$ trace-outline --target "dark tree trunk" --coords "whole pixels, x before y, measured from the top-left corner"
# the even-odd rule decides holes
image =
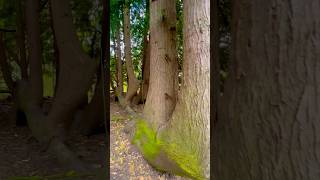
[[[16,13],[17,11],[16,20],[16,24],[17,28],[16,35],[16,39],[18,54],[18,63],[20,67],[21,71],[21,76],[23,80],[27,80],[28,78],[28,69],[26,53],[25,41],[25,11],[22,7],[22,5],[23,1],[19,0],[16,0]]]
[[[302,179],[307,180],[318,180],[320,176],[320,105],[320,58],[320,1],[307,0],[303,1],[282,1],[235,0],[232,29],[233,43],[233,55],[230,76],[226,83],[224,95],[220,102],[218,120],[214,130],[214,154],[216,158],[214,165],[215,178],[221,180],[236,179],[240,180],[257,179],[265,180],[269,179],[282,180]]]
[[[42,62],[41,51],[40,38],[39,7],[40,1],[38,0],[26,0],[25,9],[26,7],[26,30],[28,39],[27,40],[29,46],[28,61],[30,65],[30,75],[29,73],[30,89],[30,99],[35,106],[41,106],[43,95],[43,90],[42,67]]]

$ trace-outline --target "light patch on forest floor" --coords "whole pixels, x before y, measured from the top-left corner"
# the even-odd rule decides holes
[[[136,147],[131,144],[128,135],[124,133],[124,128],[129,121],[127,115],[124,110],[120,108],[118,104],[111,102],[111,120],[110,129],[111,127],[110,136],[110,179],[113,180],[187,180],[187,178],[160,173],[151,167],[139,152]]]

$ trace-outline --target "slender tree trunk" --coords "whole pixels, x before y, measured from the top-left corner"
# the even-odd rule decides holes
[[[3,34],[4,33],[0,32],[0,66],[4,80],[11,94],[13,94],[14,90],[14,84],[13,80],[11,76],[12,72],[11,73],[11,68],[8,62],[6,52],[5,46],[3,40]]]
[[[214,130],[214,153],[217,159],[214,163],[215,178],[220,180],[239,179],[237,180],[259,179],[263,180],[272,179],[290,180],[294,179],[315,180],[319,179],[320,171],[320,105],[320,58],[320,2],[311,0],[301,1],[274,1],[240,0],[234,2],[234,21],[232,25],[233,31],[233,62],[229,78],[226,83],[224,96],[221,100],[217,124]]]
[[[151,52],[150,61],[150,77],[148,93],[146,103],[144,109],[144,115],[150,122],[153,128],[157,129],[159,125],[167,122],[171,116],[176,103],[177,89],[178,85],[177,76],[178,68],[176,46],[176,8],[175,1],[167,0],[159,0],[155,1],[151,1],[150,8],[150,54]]]
[[[117,64],[116,62],[117,70],[117,91],[116,89],[117,96],[121,96],[122,99],[123,93],[123,83],[122,68],[122,64],[121,51],[121,47],[120,30],[120,24],[119,27],[116,32],[116,58]]]
[[[130,105],[134,96],[135,96],[139,87],[139,82],[134,73],[134,69],[132,61],[131,52],[131,44],[130,25],[130,5],[128,1],[126,0],[124,7],[124,33],[125,53],[125,60],[128,78],[128,86],[127,93],[125,99],[127,105]]]
[[[18,52],[18,63],[20,67],[21,71],[21,76],[23,80],[27,80],[28,78],[28,68],[26,55],[25,38],[25,15],[24,11],[25,12],[22,8],[22,2],[24,2],[20,0],[16,0],[16,13],[17,11],[16,20],[17,29],[16,34],[16,40]]]
[[[146,34],[144,38],[143,57],[142,72],[142,76],[143,82],[141,86],[141,98],[142,102],[146,102],[145,101],[147,97],[149,85],[150,73],[150,44],[148,40],[147,36]]]
[[[40,2],[39,0],[26,0],[25,9],[26,7],[26,29],[28,37],[29,51],[28,59],[30,66],[30,72],[29,76],[30,84],[30,94],[30,98],[33,102],[32,103],[37,106],[41,106],[43,95],[43,90],[42,67],[42,59],[41,55],[40,36],[39,10],[39,6]]]

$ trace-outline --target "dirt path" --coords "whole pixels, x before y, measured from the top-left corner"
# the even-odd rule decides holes
[[[71,171],[61,166],[58,162],[54,155],[51,154],[42,150],[43,148],[35,139],[31,137],[31,131],[26,127],[16,127],[11,108],[11,105],[0,103],[0,180],[6,180],[11,177],[17,177],[24,176],[22,177],[39,176],[49,176],[69,173],[69,176],[72,176]],[[105,166],[104,156],[106,157],[105,143],[104,141],[105,137],[104,133],[99,135],[91,136],[90,138],[84,137],[79,137],[70,141],[71,148],[84,160],[101,167]],[[80,178],[70,177],[70,179],[96,179],[93,177],[84,177]]]
[[[111,126],[110,137],[110,144],[111,148],[110,155],[110,179],[113,180],[186,180],[188,179],[177,176],[173,176],[168,174],[162,174],[155,170],[144,160],[142,156],[136,148],[129,141],[128,136],[123,130],[125,126],[129,121],[125,112],[115,103],[111,103],[111,121],[110,128]]]

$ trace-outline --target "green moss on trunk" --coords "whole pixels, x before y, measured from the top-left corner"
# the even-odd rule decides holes
[[[178,142],[169,142],[165,136],[161,136],[157,137],[157,134],[144,120],[140,119],[136,121],[135,133],[132,142],[134,144],[137,146],[144,156],[146,160],[148,160],[150,164],[154,166],[157,170],[164,171],[174,174],[190,177],[194,179],[205,179],[203,174],[200,163],[195,153],[191,152],[186,145],[186,139],[176,140]]]

